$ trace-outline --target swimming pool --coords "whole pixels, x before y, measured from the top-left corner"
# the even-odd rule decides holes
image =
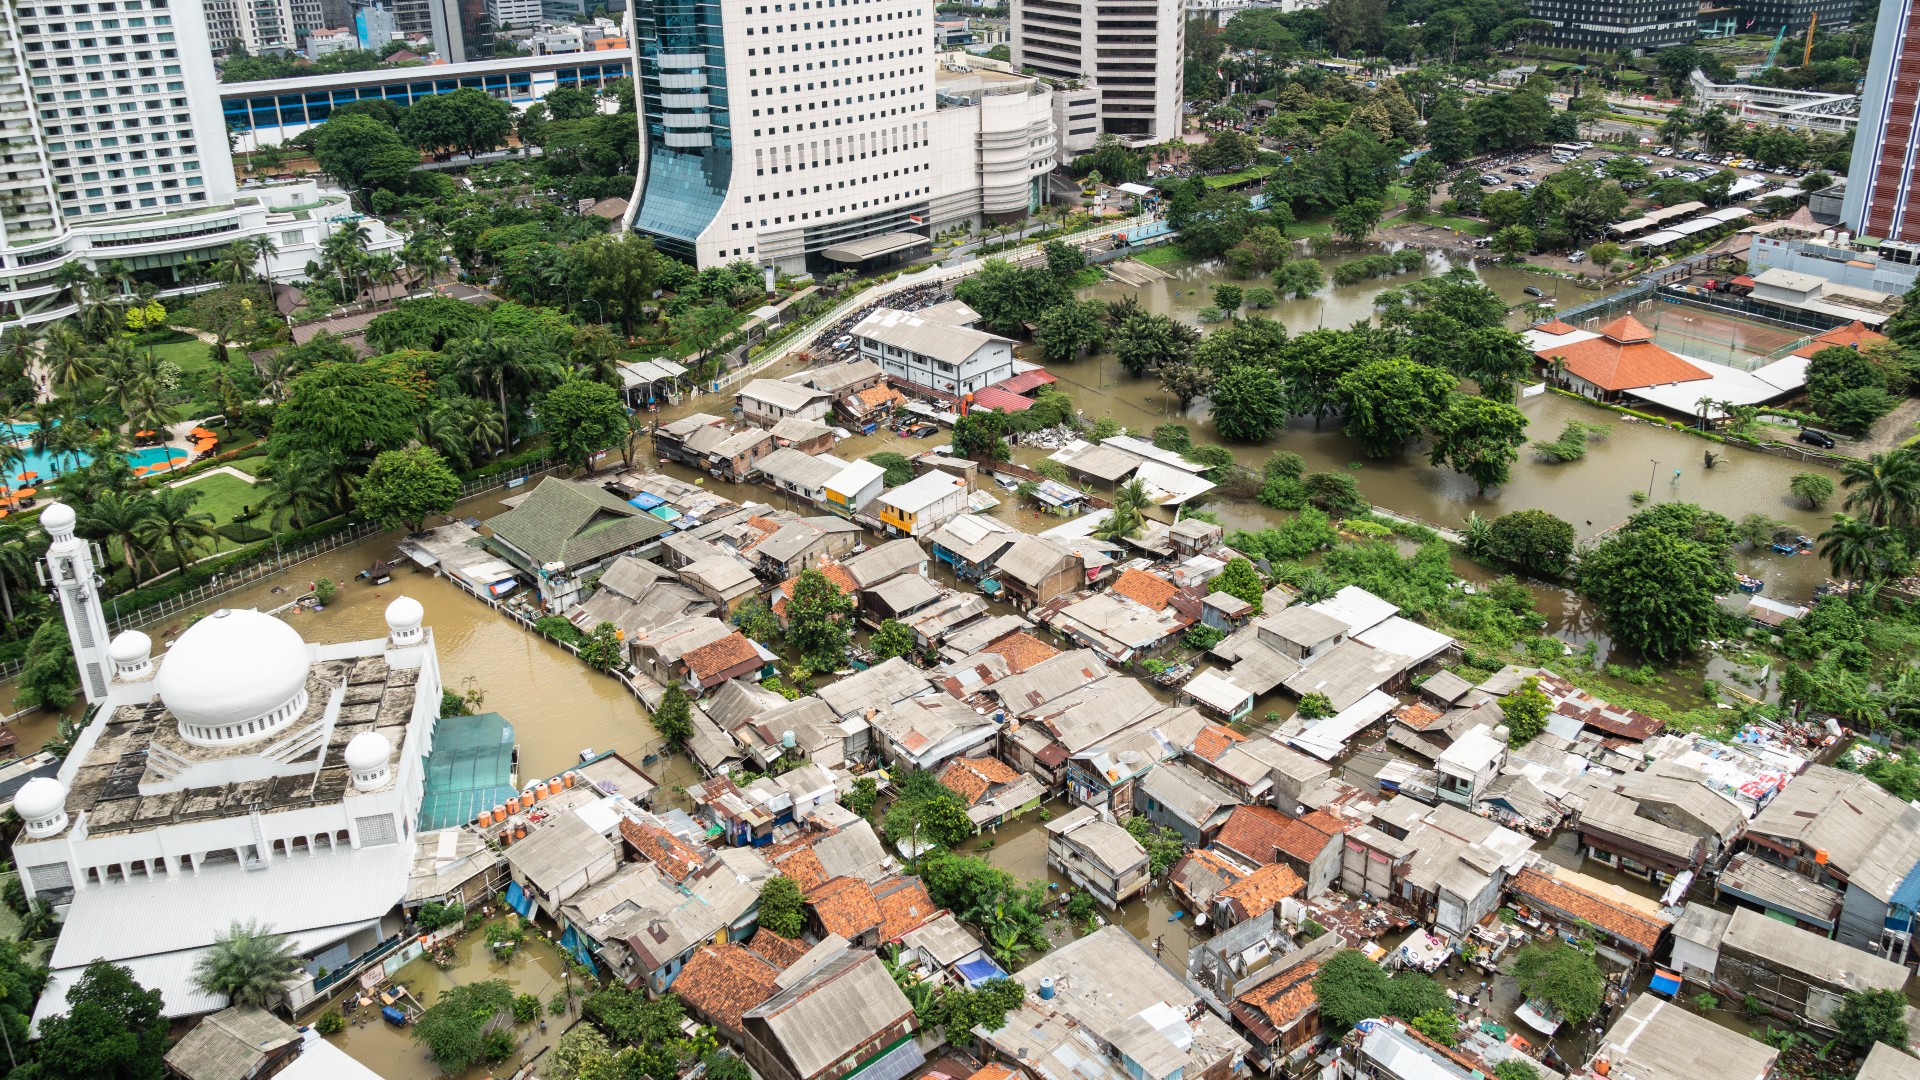
[[[23,458],[4,479],[7,486],[20,486],[19,473],[30,472],[37,474],[33,482],[39,484],[48,483],[63,473],[85,465],[91,461],[91,456],[84,453],[52,453],[27,447],[24,442],[38,427],[37,423],[20,421],[0,422],[0,438],[13,443],[22,451]],[[170,462],[175,469],[187,463],[189,455],[182,449],[170,447],[151,447],[137,450],[124,455],[129,465],[136,469],[146,468],[152,473],[154,466],[166,466]]]

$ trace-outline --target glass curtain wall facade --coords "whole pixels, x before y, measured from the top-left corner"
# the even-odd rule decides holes
[[[697,261],[697,241],[725,205],[733,172],[733,146],[721,4],[715,0],[661,0],[634,8],[635,87],[646,173],[632,227],[651,236],[661,250],[688,261]]]

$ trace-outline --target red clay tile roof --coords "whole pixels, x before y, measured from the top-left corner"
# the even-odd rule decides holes
[[[1247,878],[1245,871],[1222,854],[1210,849],[1197,849],[1185,855],[1169,869],[1169,880],[1188,902],[1200,904],[1210,903],[1213,897],[1221,895],[1225,888]]]
[[[776,968],[783,971],[805,956],[810,949],[806,942],[781,936],[761,927],[746,944],[747,948],[770,963]]]
[[[1134,600],[1155,611],[1163,609],[1179,590],[1173,583],[1159,576],[1143,570],[1128,568],[1120,574],[1109,587],[1110,591]]]
[[[1338,818],[1323,811],[1315,811],[1303,817],[1290,822],[1278,845],[1288,856],[1300,861],[1310,863],[1325,849],[1328,839],[1344,833],[1344,827]]]
[[[1195,737],[1191,750],[1196,755],[1208,761],[1216,761],[1226,750],[1237,742],[1246,741],[1246,736],[1220,725],[1208,723]]]
[[[857,585],[850,574],[839,562],[824,558],[811,568],[817,570],[827,577],[845,595],[852,596],[857,593]],[[792,597],[797,586],[798,574],[780,583],[772,608],[776,615],[783,615],[788,601]]]
[[[921,880],[916,877],[896,877],[883,880],[873,887],[873,893],[882,915],[881,938],[883,942],[895,941],[929,921],[941,910],[935,905]]]
[[[736,630],[724,637],[690,651],[682,656],[691,673],[704,681],[722,672],[742,664],[757,660],[759,655],[752,642],[740,631]]]
[[[1004,1065],[997,1063],[989,1063],[970,1075],[966,1080],[1015,1080],[1019,1075],[1016,1071]]]
[[[1870,345],[1890,340],[1887,336],[1868,329],[1862,322],[1856,320],[1848,325],[1830,330],[1815,337],[1805,345],[1795,351],[1792,355],[1810,358],[1816,353],[1826,348],[1837,347],[1865,348]]]
[[[741,1031],[742,1014],[773,996],[780,969],[738,944],[729,943],[722,946],[707,945],[697,949],[674,980],[675,991],[696,1014],[709,1018],[723,1030]]]
[[[872,887],[859,878],[841,876],[828,881],[810,892],[807,897],[824,929],[851,940],[883,925],[883,916]]]
[[[1627,316],[1601,329],[1601,337],[1549,347],[1535,352],[1543,360],[1562,359],[1566,371],[1604,390],[1616,391],[1661,384],[1709,379],[1707,373],[1652,342],[1652,333],[1636,319]]]
[[[978,407],[989,408],[1004,413],[1022,412],[1036,404],[1033,399],[995,387],[990,386],[973,392],[973,404]]]
[[[1637,945],[1650,953],[1656,948],[1663,930],[1671,924],[1670,920],[1635,910],[1533,869],[1524,869],[1513,883],[1515,893],[1565,916],[1582,919],[1616,937]]]
[[[992,385],[993,388],[1017,394],[1023,394],[1055,382],[1056,378],[1043,369],[1036,368],[1015,375]]]
[[[1396,721],[1416,731],[1424,730],[1433,725],[1445,715],[1439,710],[1423,703],[1415,702],[1401,707],[1395,714]]]
[[[904,395],[887,385],[882,384],[867,388],[858,392],[854,396],[864,409],[869,411],[895,401],[904,401]]]
[[[994,757],[983,757],[974,759],[954,759],[939,777],[941,784],[958,794],[968,807],[974,806],[993,786],[1014,783],[1021,775]]]
[[[639,852],[642,857],[653,863],[660,872],[677,883],[684,881],[705,864],[696,850],[663,828],[624,819],[618,823],[622,837]]]
[[[1001,656],[1007,660],[1011,673],[1019,674],[1044,661],[1058,655],[1060,650],[1021,630],[1007,636],[981,650]]]
[[[1553,336],[1563,336],[1567,334],[1576,332],[1576,328],[1557,318],[1534,325],[1534,329]]]
[[[1257,1012],[1276,1028],[1289,1024],[1317,1006],[1317,997],[1313,989],[1313,978],[1320,967],[1317,961],[1307,960],[1256,986],[1236,999],[1236,1004],[1245,1006]]]
[[[1283,864],[1272,864],[1258,869],[1252,874],[1220,891],[1217,898],[1233,901],[1241,911],[1243,919],[1256,917],[1277,906],[1283,899],[1298,895],[1305,888],[1305,882],[1289,867]]]
[[[827,875],[812,847],[817,837],[811,834],[803,835],[763,849],[763,857],[781,873],[793,880],[803,893],[809,893],[827,881]]]
[[[1280,848],[1295,819],[1271,807],[1255,805],[1241,805],[1232,809],[1216,837],[1219,845],[1261,865],[1273,862],[1276,850]]]

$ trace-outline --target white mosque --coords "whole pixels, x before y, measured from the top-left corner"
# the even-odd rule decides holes
[[[421,603],[403,596],[386,608],[387,637],[334,645],[310,645],[284,620],[252,610],[220,610],[194,624],[159,658],[146,634],[130,630],[108,641],[88,544],[74,536],[74,511],[54,503],[40,517],[52,543],[47,558],[70,631],[90,708],[88,722],[56,776],[34,779],[20,789],[14,803],[26,827],[12,848],[27,894],[51,902],[65,917],[36,1017],[64,1012],[66,990],[95,958],[128,966],[142,986],[161,991],[167,1016],[203,1014],[227,1003],[193,988],[190,976],[197,959],[234,921],[259,920],[291,938],[310,975],[288,991],[296,1009],[349,971],[353,960],[399,935],[423,786],[423,760],[430,749],[443,683]]]

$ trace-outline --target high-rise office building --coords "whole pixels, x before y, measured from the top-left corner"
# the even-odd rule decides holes
[[[670,253],[704,266],[739,259],[794,269],[817,268],[823,251],[855,241],[871,240],[876,258],[888,243],[912,246],[907,234],[927,235],[935,158],[929,132],[935,106],[931,0],[659,0],[635,7],[632,22],[642,161],[631,225]]]
[[[1700,4],[1695,0],[1529,0],[1529,17],[1546,22],[1549,28],[1540,40],[1551,45],[1599,54],[1609,54],[1625,48],[1634,55],[1646,55],[1668,47],[1690,44],[1697,35]]]
[[[1032,68],[1042,75],[1062,79],[1090,78],[1099,91],[1099,123],[1101,132],[1163,141],[1178,137],[1182,130],[1185,0],[1013,0],[1011,7],[1011,57],[1016,68]]]
[[[237,46],[255,55],[293,51],[301,45],[295,28],[290,0],[201,0],[213,55],[224,58]]]
[[[1788,37],[1804,36],[1809,26],[1817,20],[1817,28],[1822,31],[1837,30],[1852,24],[1856,0],[1737,0],[1738,25],[1742,33],[1776,34],[1785,26]],[[1782,47],[1793,51],[1795,42],[1789,41]]]
[[[486,0],[394,0],[393,9],[396,28],[405,35],[422,34],[430,37],[438,53],[447,63],[461,63],[491,58],[494,44],[493,24],[488,12]]]
[[[1916,0],[1882,0],[1876,21],[1873,47],[1862,91],[1860,113],[1844,195],[1842,220],[1859,234],[1885,239],[1920,242],[1920,131],[1916,131],[1916,106],[1920,101],[1920,12],[1916,12]]]
[[[274,268],[303,266],[325,227],[316,213],[307,221],[272,208],[312,202],[317,196],[311,181],[239,197],[200,0],[23,0],[0,9],[0,323],[49,321],[73,310],[68,291],[56,278],[61,265],[73,260],[91,268],[113,260],[138,280],[166,289],[181,286],[179,267],[188,259],[210,264],[231,241],[258,234],[272,235],[286,254]],[[397,243],[376,225],[382,247]]]

